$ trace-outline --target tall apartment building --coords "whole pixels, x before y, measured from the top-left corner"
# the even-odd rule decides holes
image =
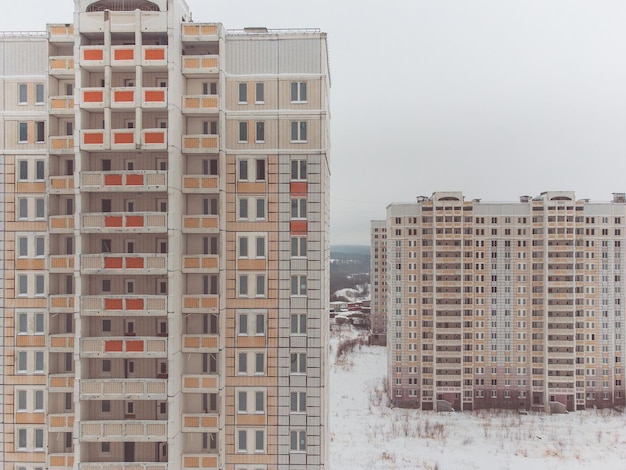
[[[371,221],[370,232],[370,239],[371,255],[370,259],[371,307],[371,328],[372,344],[387,345],[387,277],[386,254],[386,221]]]
[[[326,366],[329,230],[329,75],[325,34],[317,30],[225,30],[220,23],[193,23],[185,0],[76,0],[73,24],[48,24],[47,34],[1,35],[3,96],[1,120],[4,136],[1,172],[2,334],[1,376],[2,443],[0,465],[5,470],[210,470],[318,469],[327,467],[327,375]]]
[[[440,399],[449,402],[457,411],[485,408],[547,408],[558,402],[568,410],[625,405],[625,390],[623,362],[626,339],[624,320],[625,287],[626,197],[615,193],[612,202],[599,203],[576,199],[574,192],[546,192],[537,197],[522,196],[519,202],[501,203],[466,201],[460,192],[439,192],[410,204],[392,204],[387,208],[388,352],[388,378],[393,401],[400,406],[436,409]]]

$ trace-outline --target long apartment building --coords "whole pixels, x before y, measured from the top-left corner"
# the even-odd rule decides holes
[[[400,406],[434,409],[443,404],[462,410],[487,408],[544,409],[559,407],[569,410],[625,405],[624,358],[626,339],[624,320],[625,287],[626,197],[615,193],[611,203],[576,199],[574,192],[561,191],[521,197],[519,202],[487,202],[465,199],[461,192],[438,192],[408,204],[392,204],[387,207],[386,232],[388,379],[393,402]],[[379,222],[371,227],[380,234]]]
[[[194,23],[185,0],[76,0],[73,23],[48,25],[46,33],[0,35],[1,126],[0,211],[2,269],[0,383],[0,467],[6,470],[244,470],[319,469],[328,467],[326,342],[329,265],[329,75],[325,34],[317,30],[225,30],[220,23]]]

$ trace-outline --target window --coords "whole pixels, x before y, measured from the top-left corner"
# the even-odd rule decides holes
[[[256,159],[255,162],[255,168],[256,172],[255,177],[256,177],[256,181],[265,181],[266,179],[265,163],[266,163],[265,159]]]
[[[307,142],[307,121],[291,121],[291,142]]]
[[[44,391],[42,390],[35,390],[34,395],[34,410],[37,411],[43,411],[44,407]]]
[[[217,373],[217,353],[203,353],[202,358],[202,373]]]
[[[243,104],[247,103],[247,83],[239,83],[238,86],[238,103]]]
[[[24,237],[18,237],[18,256],[21,257],[27,257],[28,255],[28,238]]]
[[[21,219],[27,219],[28,217],[28,200],[25,198],[19,198],[18,201],[18,218]]]
[[[213,433],[203,433],[202,436],[202,448],[204,449],[208,449],[213,450],[217,449],[217,433],[211,432]]]
[[[292,374],[297,373],[306,373],[306,353],[291,353],[291,367],[290,369]]]
[[[42,84],[36,84],[35,87],[36,96],[35,101],[36,104],[43,104],[44,102],[44,85]]]
[[[291,257],[307,257],[307,241],[306,237],[291,237]]]
[[[27,334],[28,332],[28,314],[24,313],[20,313],[18,316],[18,334]]]
[[[26,296],[28,293],[28,279],[26,275],[19,275],[18,278],[18,295],[21,296]]]
[[[45,162],[42,160],[37,160],[36,163],[36,180],[41,181],[45,180]]]
[[[24,180],[28,180],[28,161],[24,160],[20,160],[18,165],[19,169],[18,175],[18,179],[22,181]]]
[[[247,335],[251,334],[261,336],[265,335],[265,313],[239,313],[239,324],[238,335]]]
[[[24,351],[19,351],[17,354],[17,372],[20,373],[26,373],[27,371],[27,353]]]
[[[239,278],[239,296],[248,296],[248,276],[246,275],[240,275]]]
[[[41,257],[45,256],[45,237],[36,237],[35,240],[35,256],[37,257]]]
[[[307,326],[306,325],[307,321],[306,314],[302,313],[298,314],[291,314],[291,334],[306,334],[307,330]]]
[[[264,103],[264,83],[260,82],[259,82],[255,84],[255,103],[260,104]]]
[[[263,143],[265,142],[264,131],[264,121],[257,121],[255,127],[255,142],[259,143]]]
[[[252,180],[252,173],[255,181],[266,181],[266,160],[261,158],[252,160],[243,159],[239,160],[238,165],[238,179],[245,181]]]
[[[238,447],[237,445],[238,452],[247,452],[247,431],[245,430],[239,430],[238,433]]]
[[[265,207],[266,203],[265,198],[261,197],[255,198],[240,198],[238,206],[239,210],[239,219],[258,220],[266,219],[265,218],[266,211]]]
[[[35,295],[40,296],[44,295],[44,275],[36,275],[35,278],[35,285],[36,289],[35,291]]]
[[[307,180],[307,160],[291,160],[291,180]]]
[[[27,393],[25,390],[21,390],[17,392],[17,410],[18,412],[22,412],[27,410]]]
[[[292,275],[291,278],[291,295],[294,296],[302,295],[306,295],[307,291],[307,279],[306,275]]]
[[[302,430],[300,431],[290,431],[290,452],[302,452],[306,451],[306,432]]]
[[[293,413],[301,413],[306,412],[306,392],[290,392],[290,404],[291,402],[290,411]]]
[[[107,359],[104,359],[102,362],[102,372],[111,372],[111,360]]]
[[[27,447],[27,430],[25,429],[18,429],[18,449],[21,450],[25,450]]]
[[[256,275],[256,297],[264,297],[265,295],[265,279],[266,279],[265,275]]]
[[[27,84],[19,84],[18,87],[18,103],[24,105],[22,104],[27,104],[28,100],[28,89]]]
[[[111,449],[110,446],[110,442],[102,442],[100,448],[101,453],[106,454],[110,453]]]
[[[36,124],[36,142],[38,143],[45,142],[45,123],[42,121],[38,121],[34,124]]]
[[[217,122],[215,121],[204,121],[203,124],[203,134],[206,135],[210,134],[213,135],[217,135]]]
[[[291,82],[291,102],[302,103],[307,103],[307,82]]]
[[[38,335],[43,335],[45,332],[44,318],[45,318],[43,313],[36,313],[35,316],[35,334]]]
[[[291,218],[307,218],[307,198],[295,198],[291,200]]]
[[[242,143],[247,143],[248,141],[248,122],[246,121],[240,121],[239,124],[239,142]]]
[[[35,372],[38,373],[43,373],[44,371],[44,352],[42,351],[36,351],[35,354]]]
[[[255,452],[260,453],[264,451],[264,431],[262,430],[256,430],[254,431],[255,435]]]
[[[203,160],[202,162],[203,174],[206,175],[217,175],[218,173],[218,163],[217,159],[211,159],[209,160]]]
[[[28,123],[24,122],[20,122],[19,125],[19,143],[26,143],[28,140]]]
[[[45,218],[45,200],[42,198],[38,198],[34,201],[36,201],[36,217],[37,219],[41,219]]]

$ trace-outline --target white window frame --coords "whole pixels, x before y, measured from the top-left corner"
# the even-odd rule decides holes
[[[308,103],[307,86],[307,81],[294,81],[296,82],[291,82],[290,87],[290,103]]]
[[[290,121],[290,143],[304,143],[308,142],[308,121]]]

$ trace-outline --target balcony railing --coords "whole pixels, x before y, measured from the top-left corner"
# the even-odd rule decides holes
[[[116,232],[125,233],[130,232],[137,233],[141,232],[162,233],[167,232],[167,214],[159,212],[138,212],[134,213],[87,213],[82,215],[81,223],[81,230],[86,233],[97,232]]]
[[[101,441],[118,442],[162,442],[167,440],[167,422],[161,421],[132,421],[82,421],[80,424],[80,440],[83,442],[97,442]]]
[[[167,274],[167,254],[146,254],[136,253],[134,254],[85,254],[81,255],[81,274],[87,274]]]
[[[217,272],[219,268],[218,257],[217,255],[185,255],[183,258],[183,266],[182,271],[185,273],[204,273]]]
[[[51,216],[49,219],[49,229],[51,233],[69,233],[73,232],[74,228],[74,215],[70,216]]]
[[[73,114],[74,110],[74,96],[57,96],[55,97],[50,97],[49,102],[50,115],[66,115]]]
[[[217,374],[213,375],[190,375],[183,375],[183,392],[192,393],[198,393],[217,390],[219,385],[219,378]]]
[[[68,413],[64,414],[48,414],[49,432],[62,432],[71,431],[73,427],[74,423],[74,417],[73,413]]]
[[[218,295],[183,295],[183,308],[182,306],[183,313],[217,312],[218,304]]]
[[[49,57],[49,72],[51,76],[58,77],[69,77],[74,75],[74,56],[58,56],[54,57]]]
[[[105,63],[105,49],[103,45],[99,45],[95,46],[80,46],[80,66],[88,70],[96,70],[104,67]]]
[[[196,454],[183,454],[183,470],[218,470],[218,455]]]
[[[74,453],[49,453],[48,456],[48,470],[65,470],[69,468],[73,468],[74,460]]]
[[[219,177],[210,175],[183,175],[183,193],[208,193],[217,192],[219,188]]]
[[[80,107],[84,109],[102,109],[108,104],[109,100],[109,96],[108,92],[105,88],[101,87],[85,87],[80,90]]]
[[[188,95],[183,97],[183,113],[188,114],[193,114],[200,113],[205,114],[218,112],[218,97],[215,95]]]
[[[50,42],[74,42],[74,30],[73,25],[61,24],[48,24],[48,38]]]
[[[183,56],[183,62],[182,71],[184,75],[191,76],[200,76],[206,74],[216,74],[219,70],[219,55],[190,55],[188,56]]]
[[[74,348],[75,335],[50,335],[50,352],[73,352]]]
[[[51,313],[70,313],[74,312],[74,295],[49,295],[50,303],[50,309]]]
[[[147,108],[167,108],[167,95],[168,89],[164,87],[157,88],[142,88],[142,107]]]
[[[146,171],[132,171],[119,173],[87,172],[81,173],[81,191],[88,192],[98,192],[102,191],[107,193],[119,191],[127,192],[136,191],[144,192],[149,191],[156,191],[160,192],[167,191],[167,171],[144,170]]]
[[[51,154],[63,155],[68,154],[74,154],[74,136],[51,136],[49,139],[49,149]]]
[[[147,150],[154,149],[167,149],[167,129],[158,128],[156,129],[145,129],[141,130],[133,129],[113,129],[109,131],[101,129],[86,129],[81,131],[81,149],[91,151],[120,150],[135,150],[140,147]]]
[[[163,316],[167,315],[167,296],[138,296],[123,295],[119,296],[83,296],[81,299],[81,314],[85,316],[96,316],[100,315],[117,316]]]
[[[48,384],[49,392],[68,392],[73,391],[74,387],[74,374],[50,374],[48,377]]]
[[[158,358],[167,357],[167,338],[145,337],[104,337],[102,338],[81,338],[80,345],[81,357],[105,357],[109,358],[118,357],[136,357],[140,358],[151,357],[156,357]]]
[[[52,194],[68,194],[73,193],[74,187],[74,176],[50,176],[49,191]]]
[[[163,400],[167,399],[167,380],[163,379],[99,379],[95,380],[87,379],[80,380],[80,398],[83,400],[100,400],[104,399],[115,400]]]
[[[182,145],[184,153],[189,153],[193,154],[198,153],[216,153],[219,149],[219,139],[217,135],[199,134],[201,135],[183,135],[183,141]]]
[[[216,351],[218,348],[218,337],[210,335],[183,335],[183,352],[203,352]]]
[[[183,217],[183,233],[193,233],[216,232],[219,227],[219,216],[215,215],[187,215]]]
[[[116,109],[131,109],[135,108],[138,104],[136,98],[137,98],[136,89],[135,87],[125,87],[121,88],[111,88],[111,108]]]
[[[117,462],[95,463],[87,462],[83,462],[79,464],[79,470],[168,470],[168,464],[164,462],[163,463],[155,462],[133,462],[131,463]]]
[[[74,271],[74,255],[55,255],[49,257],[50,261],[50,272],[55,273],[68,273]]]
[[[182,25],[182,40],[185,42],[216,41],[219,39],[218,34],[218,28],[216,24],[206,23],[186,23]]]
[[[167,67],[167,46],[148,45],[142,47],[142,61],[141,66],[146,67],[157,68],[162,69]]]
[[[206,432],[212,430],[217,431],[218,424],[218,420],[217,416],[212,416],[204,414],[183,414],[183,432]]]

